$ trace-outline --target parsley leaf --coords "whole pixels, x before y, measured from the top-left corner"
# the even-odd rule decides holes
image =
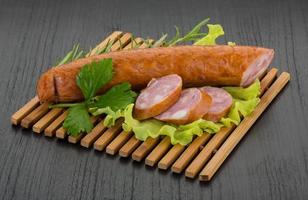
[[[112,63],[112,59],[108,58],[109,59],[104,59],[100,61],[96,62],[95,61],[91,63],[84,66],[80,71],[76,78],[77,85],[78,85],[81,90],[86,101],[89,101],[103,85],[107,83],[112,79],[113,73]]]
[[[82,132],[89,132],[92,130],[93,126],[90,120],[90,117],[88,113],[87,108],[85,105],[77,105],[79,106],[74,106],[68,109],[69,112],[63,124],[63,126],[67,131],[69,135],[73,136],[77,136]]]
[[[89,105],[91,111],[97,111],[98,109],[103,108],[109,107],[111,110],[116,111],[123,109],[128,105],[134,102],[137,95],[136,93],[131,90],[131,85],[127,82],[123,83],[122,83],[115,86],[110,89],[104,94],[95,98],[95,102]]]

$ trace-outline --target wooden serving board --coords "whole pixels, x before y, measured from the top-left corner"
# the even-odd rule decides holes
[[[123,121],[121,119],[117,121],[114,127],[110,128],[105,127],[102,122],[103,118],[93,117],[91,119],[95,126],[91,132],[87,134],[82,134],[77,137],[68,136],[62,124],[67,114],[66,109],[58,108],[49,109],[48,104],[40,104],[39,100],[37,96],[33,98],[12,115],[11,119],[12,125],[19,125],[24,128],[32,128],[33,132],[39,134],[43,134],[48,137],[55,137],[68,140],[68,142],[78,144],[86,148],[93,148],[98,151],[104,151],[109,154],[114,155],[118,154],[122,157],[127,157],[131,156],[133,160],[140,162],[144,160],[146,165],[154,167],[155,166],[162,170],[166,170],[170,168],[175,173],[181,173],[185,171],[185,176],[189,178],[194,178],[199,174],[199,180],[204,181],[209,181],[232,151],[267,107],[279,93],[289,81],[290,77],[289,73],[283,71],[277,78],[277,68],[272,68],[261,78],[261,100],[252,114],[244,118],[238,126],[233,126],[229,128],[223,128],[218,133],[214,134],[204,133],[202,136],[194,138],[193,142],[187,146],[177,145],[172,146],[168,137],[150,138],[145,141],[140,141],[136,139],[132,133],[124,132],[121,127]],[[105,47],[111,40],[113,44],[111,50],[116,51],[123,49],[140,48],[146,48],[150,45],[155,46],[160,46],[161,44],[151,39],[145,40],[141,38],[134,38],[132,41],[132,34],[116,31],[106,38],[89,53],[88,56],[100,49]]]

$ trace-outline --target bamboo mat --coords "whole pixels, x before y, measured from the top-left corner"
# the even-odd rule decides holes
[[[252,114],[244,118],[238,126],[233,126],[229,128],[223,128],[216,134],[210,134],[204,133],[202,136],[194,138],[193,142],[187,146],[177,145],[172,146],[168,137],[150,138],[143,142],[136,139],[133,134],[123,131],[121,125],[123,121],[121,119],[117,121],[114,127],[110,128],[105,127],[101,122],[104,118],[96,117],[91,117],[92,122],[95,126],[91,132],[87,134],[80,134],[78,137],[68,136],[62,124],[67,114],[66,109],[58,108],[49,109],[48,104],[40,104],[39,100],[37,96],[33,98],[12,115],[11,119],[12,125],[19,125],[24,128],[32,128],[33,132],[39,134],[43,134],[48,137],[56,137],[59,139],[64,139],[71,143],[79,144],[86,148],[93,148],[98,151],[105,151],[107,154],[114,155],[118,154],[122,157],[130,157],[134,160],[139,162],[144,160],[146,165],[153,167],[156,166],[162,170],[168,170],[170,167],[173,173],[185,173],[185,177],[192,178],[199,176],[199,181],[209,181],[218,170],[228,156],[260,116],[263,112],[289,81],[290,77],[289,73],[283,72],[277,77],[278,69],[272,68],[264,74],[261,80],[261,100]],[[132,34],[115,31],[93,49],[87,56],[91,55],[103,48],[110,42],[113,44],[111,48],[112,51],[124,50],[135,48],[146,48],[150,45],[155,46],[161,46],[160,42],[156,42],[152,39],[132,38]]]

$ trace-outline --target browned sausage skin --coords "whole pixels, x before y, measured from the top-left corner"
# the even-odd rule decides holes
[[[69,102],[78,101],[83,99],[82,94],[76,83],[76,76],[81,68],[86,64],[106,58],[112,58],[115,75],[111,82],[104,86],[98,93],[100,94],[115,85],[126,81],[130,82],[134,90],[139,90],[145,87],[152,78],[156,78],[171,74],[177,74],[182,77],[184,87],[201,86],[207,85],[216,86],[246,86],[253,82],[258,76],[264,72],[272,60],[274,53],[273,49],[245,46],[188,46],[166,47],[114,52],[89,57],[77,60],[71,63],[52,68],[43,74],[38,81],[37,92],[39,99],[43,102]]]
[[[179,99],[182,89],[182,81],[181,77],[175,74],[168,75],[157,79],[152,79],[148,84],[147,88],[143,89],[137,99],[134,108],[134,117],[139,120],[147,119],[158,115],[166,110],[171,106]]]

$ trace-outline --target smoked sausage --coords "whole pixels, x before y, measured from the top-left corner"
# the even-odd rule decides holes
[[[184,87],[198,87],[206,85],[217,86],[248,86],[266,70],[273,58],[274,52],[272,49],[258,47],[244,46],[235,46],[215,45],[213,46],[187,46],[163,47],[144,49],[137,49],[125,51],[112,52],[80,59],[67,64],[52,68],[43,74],[38,81],[37,88],[37,93],[41,102],[71,102],[83,100],[82,94],[76,83],[76,76],[84,65],[107,58],[112,58],[114,71],[114,76],[112,80],[98,91],[99,95],[115,85],[127,81],[131,83],[133,89],[138,90],[143,89],[152,78],[157,78],[171,74],[177,74],[182,78]]]

